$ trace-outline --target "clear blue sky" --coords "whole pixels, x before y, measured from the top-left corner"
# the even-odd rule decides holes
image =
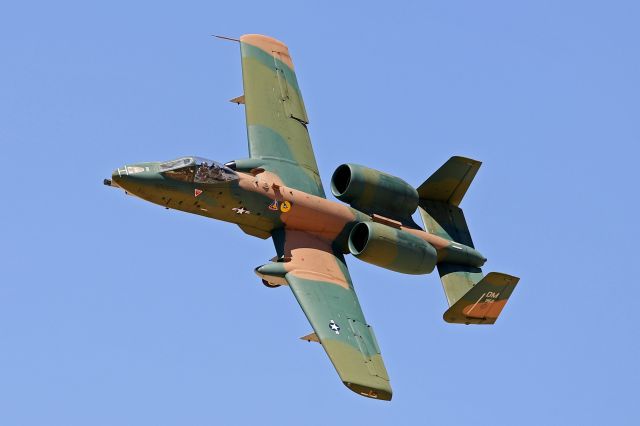
[[[7,425],[418,424],[449,425],[640,424],[637,402],[640,373],[638,251],[638,164],[640,136],[640,5],[634,1],[504,1],[350,2],[185,2],[4,2],[0,9],[0,130],[2,199],[0,213],[0,424]],[[405,276],[348,259],[367,321],[375,327],[395,393],[391,404],[361,398],[344,388],[320,347],[297,339],[311,330],[288,288],[265,289],[252,270],[274,255],[272,243],[248,237],[234,226],[153,206],[101,185],[113,169],[126,163],[169,159],[190,153],[223,161],[247,156],[243,110],[226,101],[242,93],[239,51],[235,44],[210,38],[214,33],[232,36],[256,32],[275,36],[290,45],[311,123],[310,128],[325,187],[335,167],[348,160],[386,171],[417,185],[453,154],[481,159],[484,163],[463,204],[476,245],[489,259],[485,269],[520,275],[521,281],[495,327],[451,326],[440,319],[447,304],[437,275]]]

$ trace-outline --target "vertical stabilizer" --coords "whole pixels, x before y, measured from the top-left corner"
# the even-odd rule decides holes
[[[474,247],[462,209],[458,207],[482,163],[479,161],[463,157],[453,156],[423,183],[417,189],[420,199],[420,213],[426,228],[431,233],[469,246]]]

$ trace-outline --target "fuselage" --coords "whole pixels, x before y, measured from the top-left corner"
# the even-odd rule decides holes
[[[173,162],[160,163],[153,162],[128,165],[113,171],[112,181],[128,193],[166,208],[179,210],[239,225],[243,231],[250,235],[268,239],[278,229],[299,230],[331,243],[338,249],[346,253],[349,234],[354,226],[361,222],[376,221],[407,232],[429,243],[437,250],[439,261],[462,250],[459,244],[426,232],[417,226],[409,226],[384,217],[366,214],[344,204],[288,187],[275,174],[265,171],[249,173],[232,170],[218,163],[192,156],[172,161],[183,167],[168,168]],[[220,179],[199,176],[203,163],[207,171],[216,167],[216,174]]]
[[[351,226],[361,221],[370,220],[369,216],[343,204],[287,187],[282,182],[275,174],[265,171],[254,175],[233,170],[234,178],[226,181],[214,182],[192,182],[173,179],[160,171],[160,163],[153,162],[125,166],[113,172],[112,181],[128,193],[166,208],[178,210],[236,224],[252,235],[268,237],[276,229],[285,227],[291,229],[302,230],[323,239],[334,241],[342,235],[347,236]]]

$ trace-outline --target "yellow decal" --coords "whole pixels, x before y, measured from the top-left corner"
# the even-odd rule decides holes
[[[283,201],[280,206],[281,213],[282,212],[284,213],[289,212],[292,206],[290,202],[288,201]]]

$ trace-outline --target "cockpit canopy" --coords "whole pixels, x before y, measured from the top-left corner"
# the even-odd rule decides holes
[[[198,157],[186,157],[169,161],[159,164],[159,172],[164,176],[171,179],[191,183],[191,182],[207,184],[211,184],[230,181],[238,179],[237,173],[225,166],[217,162]]]

